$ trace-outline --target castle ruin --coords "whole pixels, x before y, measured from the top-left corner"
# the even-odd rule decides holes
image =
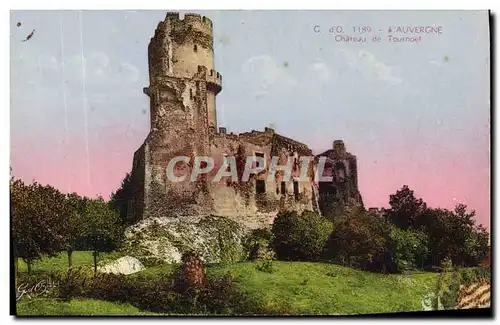
[[[318,156],[327,156],[326,171],[335,177],[332,182],[315,184],[313,180],[314,163],[306,171],[310,181],[299,181],[300,169],[298,162],[301,156],[312,156],[312,151],[305,144],[278,134],[272,129],[236,134],[230,133],[217,123],[216,97],[222,90],[222,75],[214,68],[213,27],[211,20],[196,14],[185,14],[182,20],[177,13],[169,13],[158,25],[148,47],[149,75],[149,86],[143,90],[150,99],[150,131],[142,146],[135,152],[131,177],[135,188],[134,198],[130,201],[127,213],[137,218],[216,215],[228,217],[252,227],[257,227],[271,222],[280,210],[310,210],[317,211],[329,209],[331,203],[342,204],[350,200],[361,201],[357,185],[356,157],[346,152],[342,140],[335,141],[332,149]],[[173,157],[183,156],[192,157],[189,163],[178,163],[175,171],[182,172],[193,170],[194,156],[212,156],[216,165],[222,165],[225,156],[236,156],[238,167],[249,155],[264,157],[267,167],[272,156],[279,156],[279,165],[285,165],[290,156],[295,161],[291,181],[282,181],[283,175],[278,171],[273,182],[267,180],[267,170],[253,176],[245,183],[232,182],[229,178],[222,178],[219,183],[209,182],[202,176],[194,182],[188,180],[177,183],[168,180],[166,174],[167,165]]]

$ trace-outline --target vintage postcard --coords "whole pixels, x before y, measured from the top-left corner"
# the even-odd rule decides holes
[[[400,11],[378,10],[325,11],[215,10],[209,11],[73,10],[69,11],[12,11],[10,16],[11,116],[10,190],[12,314],[19,316],[202,316],[401,315],[492,315],[490,300],[490,67],[490,11]]]

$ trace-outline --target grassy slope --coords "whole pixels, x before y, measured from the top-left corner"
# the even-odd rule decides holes
[[[17,303],[17,311],[19,316],[46,316],[83,315],[145,315],[157,315],[149,312],[142,312],[134,306],[127,304],[114,303],[105,301],[86,299],[74,299],[69,302],[65,302],[54,299],[43,299],[31,299],[22,300]]]
[[[261,272],[255,267],[262,262],[254,263],[248,262],[233,264],[212,265],[208,267],[208,274],[219,275],[229,273],[236,277],[242,288],[252,297],[263,303],[267,309],[298,314],[347,314],[392,312],[421,310],[421,298],[434,288],[437,274],[429,273],[422,273],[411,275],[385,275],[359,271],[331,264],[300,262],[285,262],[275,261],[273,264],[275,271],[271,273]],[[58,316],[62,311],[75,314],[92,313],[92,306],[101,303],[90,300],[79,300],[68,304],[47,299],[36,310],[27,302],[20,302],[25,311],[33,310],[46,313],[55,312]],[[56,257],[44,259],[35,264],[33,268],[36,273],[67,269],[67,255],[63,253]],[[173,268],[172,264],[149,268],[132,276],[139,274],[155,277],[170,273]],[[74,266],[92,265],[92,252],[74,252]],[[115,313],[120,307],[104,302],[97,310],[101,315]],[[100,260],[116,257],[116,255],[101,254]],[[19,263],[21,272],[26,272],[25,263]],[[137,309],[134,313],[140,313]]]
[[[273,265],[275,270],[272,274],[257,270],[256,266],[261,264],[248,262],[222,265],[215,265],[208,268],[208,274],[221,275],[228,273],[236,277],[241,286],[249,295],[263,303],[268,310],[275,310],[283,313],[306,314],[344,314],[375,313],[422,310],[421,301],[422,297],[433,289],[437,278],[437,274],[429,273],[422,273],[411,275],[385,275],[355,270],[337,265],[322,263],[296,262],[288,262],[274,261]],[[167,266],[167,270],[161,267],[145,270],[149,276],[168,272],[171,266]]]
[[[411,276],[395,275],[384,275],[359,271],[331,264],[299,262],[274,262],[275,268],[274,273],[267,273],[257,270],[255,263],[242,263],[214,270],[214,274],[228,272],[237,277],[243,288],[252,296],[260,297],[269,308],[276,310],[288,310],[300,314],[349,314],[409,311],[422,310],[421,299],[433,286],[437,278],[435,274],[424,273]]]

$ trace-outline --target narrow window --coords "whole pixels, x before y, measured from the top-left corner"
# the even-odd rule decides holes
[[[197,52],[197,45],[194,45],[194,52]]]
[[[299,183],[296,181],[294,181],[293,188],[294,188],[294,192],[295,200],[298,200],[299,198]]]
[[[264,159],[264,166],[262,167],[265,167],[265,157],[264,153],[255,153],[255,155],[256,157],[260,157]],[[256,159],[255,160],[252,167],[255,168],[258,166],[257,161]],[[260,165],[259,167],[261,167]]]
[[[191,88],[190,91],[190,99],[193,99],[193,93]]]
[[[286,182],[282,181],[281,184],[281,194],[284,194],[282,195],[286,194]]]
[[[225,153],[223,153],[222,156],[222,163],[224,167],[225,165],[225,171],[226,171],[230,168],[229,163],[227,157],[228,155]],[[231,184],[232,179],[231,176],[227,176],[226,179],[226,186],[230,186]]]
[[[256,180],[256,193],[259,194],[265,193],[266,189],[265,180]]]

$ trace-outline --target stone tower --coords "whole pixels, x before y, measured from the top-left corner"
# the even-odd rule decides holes
[[[179,19],[179,13],[167,13],[166,19],[159,23],[154,36],[151,40],[148,49],[150,83],[149,94],[161,97],[156,101],[152,96],[151,107],[151,127],[155,128],[159,122],[166,119],[159,108],[162,104],[162,91],[169,87],[167,83],[176,83],[180,88],[183,104],[190,115],[187,125],[203,127],[202,123],[196,126],[195,120],[198,118],[206,120],[209,129],[213,132],[217,129],[215,98],[221,90],[221,75],[214,70],[213,34],[211,20],[196,14],[186,14],[183,20]],[[202,110],[195,111],[201,104]]]
[[[319,182],[319,205],[323,215],[329,218],[333,218],[339,215],[346,204],[358,204],[363,205],[362,198],[358,188],[357,160],[356,156],[346,151],[345,145],[342,140],[335,140],[332,145],[332,149],[326,151],[316,156],[317,158],[326,157],[323,174],[332,178],[331,181],[323,181]]]
[[[148,217],[154,209],[155,216],[163,211],[171,213],[177,206],[182,208],[182,214],[200,213],[206,199],[200,198],[201,192],[198,184],[192,182],[174,183],[166,180],[166,168],[171,158],[178,156],[208,156],[210,152],[210,140],[217,128],[215,97],[221,90],[222,76],[214,70],[213,31],[211,19],[195,14],[186,14],[181,20],[179,14],[169,12],[164,20],[159,23],[148,47],[149,75],[149,87],[143,89],[150,99],[151,130],[142,147],[135,153],[132,177],[138,186],[133,204],[133,213]],[[192,164],[176,164],[177,169],[192,169]]]

